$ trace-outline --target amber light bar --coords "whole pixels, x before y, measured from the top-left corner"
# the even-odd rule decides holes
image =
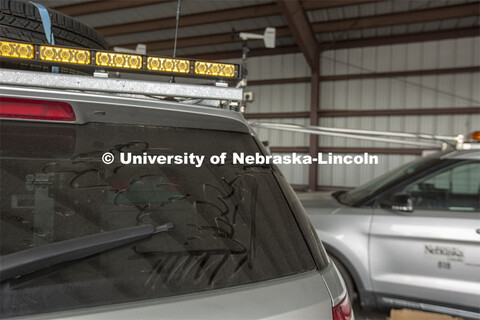
[[[96,52],[95,59],[95,64],[98,66],[118,68],[135,69],[141,69],[143,65],[143,57],[139,55],[122,54],[118,53],[110,52]]]
[[[32,44],[6,41],[0,41],[0,58],[28,59],[52,65],[61,64],[69,64],[100,69],[130,70],[140,72],[154,74],[175,75],[192,77],[222,79],[229,80],[236,80],[240,78],[240,66],[237,64],[222,63],[189,59],[180,59],[145,55],[129,54],[99,50],[93,50],[45,45],[36,45]]]
[[[0,57],[6,57],[24,59],[34,59],[35,55],[34,45],[30,44],[10,42],[4,41],[0,41]]]
[[[190,60],[174,59],[158,57],[147,57],[147,69],[153,71],[174,72],[188,74],[190,71]]]
[[[86,65],[90,64],[91,60],[90,51],[86,50],[71,49],[67,48],[63,48],[48,46],[39,46],[39,56],[40,60],[45,61],[49,61],[56,62],[77,64]]]
[[[235,77],[235,69],[234,65],[230,64],[217,63],[209,62],[195,61],[195,74],[202,75],[216,76]]]

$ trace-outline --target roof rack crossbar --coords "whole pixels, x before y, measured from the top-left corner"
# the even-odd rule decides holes
[[[2,69],[0,72],[0,84],[34,87],[101,92],[135,94],[151,96],[159,96],[185,98],[194,98],[233,101],[241,101],[243,97],[243,88],[224,87],[189,84],[169,83],[139,80],[104,78],[58,74]]]

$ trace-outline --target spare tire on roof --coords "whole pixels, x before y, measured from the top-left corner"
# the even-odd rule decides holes
[[[39,10],[35,5],[29,2],[17,0],[0,0],[0,40],[7,40],[35,43],[36,44],[48,44]],[[104,38],[96,31],[92,28],[80,22],[73,18],[51,9],[48,10],[51,22],[51,26],[54,39],[56,45],[86,48],[93,49],[106,49],[108,45]],[[23,63],[9,62],[7,63],[2,63],[2,67],[44,71],[48,71],[49,67]],[[62,67],[60,71],[70,73],[78,73],[71,69]]]

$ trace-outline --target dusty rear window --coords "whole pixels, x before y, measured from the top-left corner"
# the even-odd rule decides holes
[[[102,124],[72,125],[49,125],[1,122],[1,239],[0,252],[2,256],[55,242],[144,224],[161,225],[171,221],[175,228],[140,241],[82,259],[53,266],[2,282],[1,317],[7,317],[75,309],[177,295],[235,286],[287,276],[315,269],[314,263],[292,213],[269,166],[232,165],[230,155],[224,165],[213,165],[205,160],[201,167],[180,164],[162,165],[104,164],[101,159],[103,153],[109,151],[118,159],[120,152],[155,155],[182,155],[189,152],[208,157],[222,153],[243,152],[250,155],[260,151],[249,134],[202,130]]]

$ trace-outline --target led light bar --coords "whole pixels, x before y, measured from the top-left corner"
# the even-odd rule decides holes
[[[217,63],[197,61],[195,63],[195,74],[201,75],[216,76],[228,77],[230,78],[235,76],[235,70],[234,65],[230,64]]]
[[[190,71],[190,60],[173,59],[156,57],[147,57],[147,70],[170,72],[187,73],[191,72]]]
[[[22,43],[8,42],[4,41],[0,41],[0,47],[1,57],[5,57],[25,59],[34,59],[35,55],[34,45]]]
[[[86,50],[73,49],[69,48],[64,48],[48,46],[39,46],[39,56],[40,60],[47,61],[76,64],[87,65],[91,63],[90,51]]]
[[[60,64],[71,64],[83,67],[132,71],[152,74],[185,76],[203,78],[223,79],[232,81],[240,78],[240,65],[236,64],[221,63],[205,61],[200,61],[192,59],[180,59],[145,55],[131,54],[83,49],[45,45],[37,45],[26,43],[0,41],[0,58],[24,59],[28,59],[54,66]]]
[[[108,52],[96,52],[95,58],[95,63],[97,66],[112,67],[118,68],[137,69],[141,69],[143,65],[143,60],[142,56],[138,55],[124,54]]]

